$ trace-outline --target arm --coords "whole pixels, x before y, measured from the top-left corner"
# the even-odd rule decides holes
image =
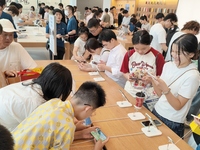
[[[168,46],[167,48],[166,43],[161,43],[162,51],[163,49],[166,53],[167,52]]]
[[[77,52],[78,52],[79,47],[78,46],[74,46],[73,51],[73,55],[75,59],[80,61],[84,60],[83,56],[78,56]]]
[[[93,137],[91,134],[92,131],[97,131],[95,129],[98,127],[88,127],[88,128],[81,130],[75,132],[74,136],[74,140],[87,139],[92,139]]]

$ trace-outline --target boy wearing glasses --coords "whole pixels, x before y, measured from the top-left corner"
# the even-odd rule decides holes
[[[15,149],[64,149],[66,150],[70,148],[70,144],[73,142],[75,129],[76,127],[74,123],[74,117],[79,120],[82,120],[92,115],[93,112],[99,107],[103,106],[106,102],[105,97],[105,93],[101,86],[94,82],[85,82],[80,86],[78,90],[74,95],[71,100],[67,100],[64,102],[59,99],[53,99],[40,106],[27,118],[22,122],[18,126],[12,133],[15,141]],[[104,145],[108,139],[104,142],[98,141],[95,145],[95,150],[100,150]]]

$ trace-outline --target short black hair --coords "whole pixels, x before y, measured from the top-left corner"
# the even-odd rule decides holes
[[[63,7],[63,5],[64,4],[60,3],[57,5]]]
[[[38,84],[41,86],[43,94],[43,98],[48,101],[49,100],[53,98],[60,98],[61,96],[61,100],[64,101],[66,100],[72,90],[72,76],[70,70],[63,66],[58,63],[52,63],[45,67],[41,74],[38,78],[33,80],[33,84]]]
[[[164,18],[164,14],[162,13],[158,13],[155,17],[155,19],[157,19]]]
[[[11,13],[17,15],[18,16],[19,15],[19,11],[17,7],[13,5],[10,5],[8,9],[8,11],[9,11],[13,12]]]
[[[103,48],[102,44],[100,43],[99,42],[97,39],[93,38],[89,38],[86,43],[84,47],[86,48],[84,49],[87,49],[91,54],[92,52],[92,50],[96,50],[98,48]]]
[[[116,34],[111,30],[110,29],[106,29],[102,31],[99,36],[99,42],[103,43],[102,42],[102,41],[106,41],[107,42],[111,41],[111,39],[113,39],[117,40]]]
[[[43,3],[42,1],[41,5],[45,5],[44,1]]]
[[[165,21],[169,19],[171,20],[169,21],[172,21],[177,22],[178,20],[177,15],[174,13],[170,13],[166,15],[163,20]]]
[[[100,25],[99,21],[95,18],[91,18],[88,22],[87,27],[90,28],[95,27],[99,27]]]
[[[30,7],[34,10],[32,11],[35,11],[35,7],[33,6]]]
[[[128,13],[128,10],[122,10],[124,11],[121,13],[126,14]]]
[[[132,23],[135,25],[137,23],[137,19],[135,18],[131,18],[130,21]]]
[[[47,5],[43,8],[45,9],[49,9],[51,8]]]
[[[85,7],[85,10],[88,10],[88,7]]]
[[[71,5],[67,5],[68,9],[69,7],[69,10],[73,11],[72,12],[73,15],[75,11],[74,12],[74,7]]]
[[[78,99],[78,101],[77,105],[81,104],[82,105],[86,104],[89,105],[90,105],[95,109],[99,107],[104,106],[106,102],[106,96],[105,92],[101,86],[97,83],[95,82],[87,81],[82,84],[74,95],[73,97],[76,99]]]
[[[120,11],[123,11],[124,9],[125,8],[120,8]]]
[[[140,20],[146,20],[147,22],[147,17],[148,16],[144,15],[140,17]]]
[[[57,8],[53,10],[53,14],[54,16],[57,12],[60,13],[63,17],[63,13],[59,8],[58,10]]]
[[[105,8],[105,12],[108,12],[108,8]]]
[[[133,34],[132,43],[133,45],[140,44],[146,45],[150,45],[150,44],[152,40],[152,35],[149,34],[148,31],[144,30],[140,30],[138,31]]]
[[[0,7],[4,7],[2,6],[6,5],[6,1],[4,0],[0,0]]]
[[[1,125],[0,126],[0,150],[14,150],[14,141],[12,135],[9,130],[5,127]]]

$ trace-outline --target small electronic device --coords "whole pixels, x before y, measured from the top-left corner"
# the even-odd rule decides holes
[[[193,116],[195,118],[200,119],[200,117],[192,114],[190,115]]]
[[[94,61],[91,62],[96,65],[98,64],[98,63]]]
[[[96,140],[102,139],[100,140],[105,141],[107,138],[105,134],[98,128],[96,128],[96,131],[92,131],[91,133],[94,137]]]
[[[147,70],[147,74],[151,76],[154,80],[157,80],[157,77],[153,75],[148,71]]]
[[[142,121],[141,124],[145,127],[149,126],[149,124],[152,125],[149,120],[145,120],[147,121]],[[153,120],[154,124],[157,126],[159,126],[163,124],[161,122],[157,120]]]

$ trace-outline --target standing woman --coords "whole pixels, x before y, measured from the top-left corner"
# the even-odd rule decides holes
[[[177,134],[182,138],[184,134],[184,123],[185,119],[190,107],[193,97],[194,97],[199,86],[199,73],[194,63],[192,63],[192,59],[196,57],[197,53],[197,49],[198,43],[196,36],[192,34],[184,34],[174,41],[172,45],[172,49],[171,53],[173,60],[172,62],[169,62],[164,65],[163,70],[161,76],[154,79],[150,78],[152,82],[155,91],[159,97],[160,97],[153,110],[153,112],[157,117]]]
[[[29,20],[31,18],[35,18],[36,16],[35,8],[36,7],[32,6],[31,5],[30,10],[28,14]]]
[[[65,53],[65,50],[64,39],[67,35],[68,37],[67,27],[65,23],[61,22],[62,16],[62,11],[59,9],[54,9],[53,14],[54,16],[55,14],[56,20],[56,25],[57,31],[56,35],[57,43],[57,55],[54,55],[54,60],[62,60]],[[47,24],[46,29],[46,38],[49,38],[50,36],[49,32],[50,33],[51,32],[49,26],[49,24]],[[50,55],[50,59],[52,59],[52,55],[53,55],[50,49],[49,51]]]
[[[148,21],[147,18],[147,16],[143,15],[145,16],[141,16],[140,19],[141,25],[142,23],[141,30],[145,30],[149,32],[151,27],[151,26]]]
[[[134,49],[127,52],[125,56],[121,67],[121,71],[127,80],[124,89],[130,94],[134,97],[136,97],[136,93],[141,91],[144,87],[146,85],[146,81],[142,80],[145,75],[147,70],[148,71],[152,73],[152,74],[161,75],[163,66],[165,62],[163,57],[161,53],[151,47],[150,45],[152,38],[152,36],[145,30],[141,30],[136,32],[135,32],[133,36],[132,41],[134,48]]]

